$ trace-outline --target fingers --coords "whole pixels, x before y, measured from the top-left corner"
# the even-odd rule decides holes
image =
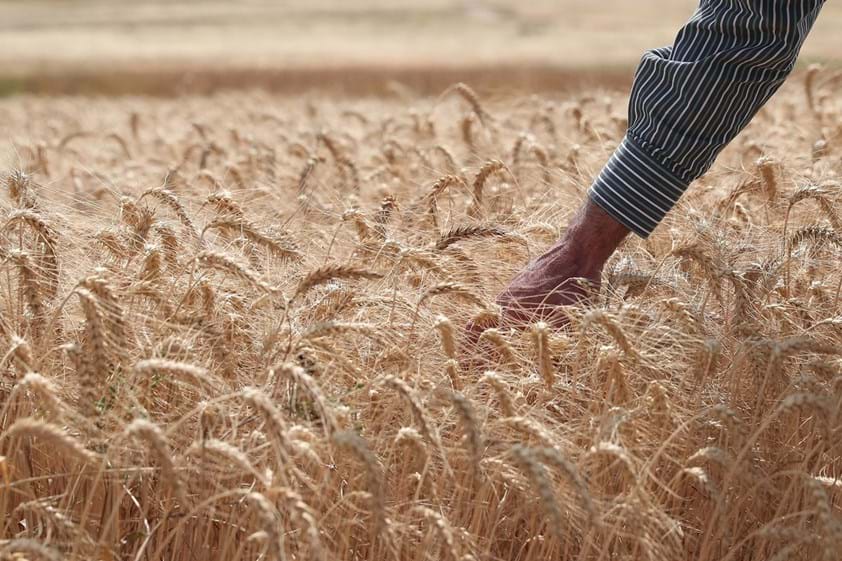
[[[542,321],[558,328],[566,326],[569,322],[568,316],[563,307],[581,303],[586,297],[585,293],[578,289],[574,294],[574,286],[539,298],[537,296],[527,299],[498,299],[498,303],[502,309],[502,326],[518,329],[524,329],[537,322]]]
[[[484,349],[482,344],[481,337],[486,330],[499,327],[500,323],[499,321],[488,320],[484,322],[469,321],[464,330],[464,339],[461,346],[463,358],[460,362],[462,369],[466,371],[471,371],[489,368],[490,362],[485,353],[491,349]]]
[[[592,301],[599,291],[599,282],[585,277],[571,277],[565,279],[549,291],[544,292],[519,288],[512,285],[499,294],[495,301],[501,308],[500,319],[487,318],[483,321],[471,321],[464,328],[463,354],[466,358],[462,362],[464,368],[479,368],[488,362],[483,356],[493,350],[482,343],[482,335],[487,329],[496,328],[524,330],[538,322],[544,322],[557,329],[562,329],[570,326],[570,318],[567,312],[567,307],[586,304]]]

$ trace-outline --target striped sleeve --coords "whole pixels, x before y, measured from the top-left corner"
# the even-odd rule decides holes
[[[629,102],[629,127],[624,138],[588,192],[591,200],[640,237],[647,237],[679,199],[689,184],[708,170],[721,150],[738,134],[781,85],[792,70],[801,47],[825,0],[703,0],[694,15],[678,34],[673,46],[645,52],[636,73]]]

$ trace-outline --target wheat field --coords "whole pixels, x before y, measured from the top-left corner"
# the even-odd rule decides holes
[[[837,75],[813,68],[791,80],[648,240],[630,238],[607,266],[600,294],[589,304],[567,309],[567,327],[507,327],[493,301],[510,277],[555,240],[625,130],[625,94],[595,90],[562,97],[493,97],[459,84],[430,99],[397,87],[391,96],[371,99],[282,97],[254,91],[170,99],[18,97],[0,100],[0,130],[12,156],[3,170],[0,307],[0,559],[137,560],[700,560],[838,560],[842,549],[842,321],[841,112]],[[477,340],[464,335],[469,320],[487,328]]]

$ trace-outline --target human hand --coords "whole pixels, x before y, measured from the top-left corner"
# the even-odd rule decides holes
[[[589,199],[575,215],[561,240],[517,274],[496,299],[502,310],[501,324],[521,328],[537,321],[544,321],[558,327],[565,325],[567,320],[562,307],[581,303],[598,293],[601,283],[601,274],[605,263],[630,231]],[[470,323],[467,328],[469,341],[476,342],[483,330],[493,326]]]
[[[589,263],[581,248],[562,241],[532,262],[512,279],[507,287],[497,296],[496,302],[502,309],[502,322],[520,328],[538,321],[543,321],[560,328],[568,321],[562,307],[582,303],[598,293],[600,288],[602,265]]]

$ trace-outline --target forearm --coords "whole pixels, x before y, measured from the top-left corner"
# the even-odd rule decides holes
[[[636,73],[629,106],[629,127],[626,137],[591,188],[590,198],[615,219],[642,237],[646,237],[676,203],[691,182],[708,170],[721,150],[737,135],[780,86],[791,71],[803,42],[824,2],[820,0],[782,2],[773,0],[732,2],[705,0],[689,22],[679,33],[673,46],[646,52]]]

